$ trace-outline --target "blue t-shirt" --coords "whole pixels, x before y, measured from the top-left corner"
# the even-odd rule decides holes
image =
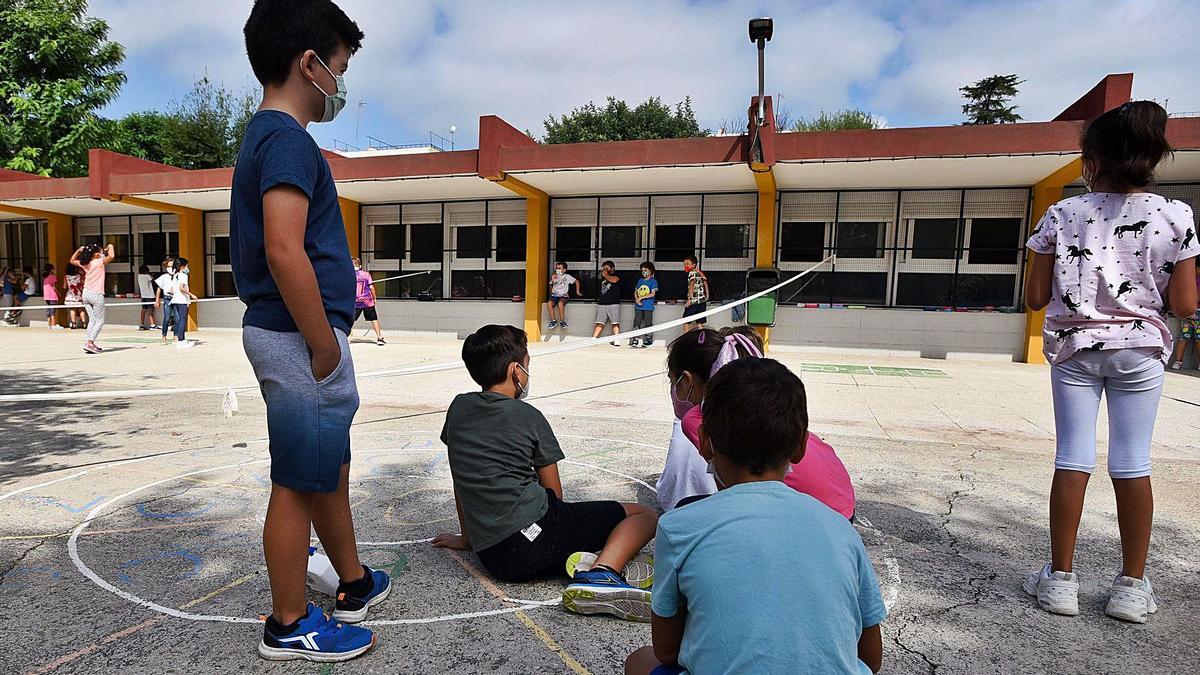
[[[334,182],[329,165],[315,142],[293,117],[280,111],[265,110],[257,112],[248,124],[233,175],[230,216],[231,261],[236,290],[247,307],[242,324],[285,333],[299,330],[283,301],[267,262],[264,239],[263,196],[269,189],[282,184],[292,185],[303,191],[309,198],[304,248],[313,266],[327,319],[332,326],[349,334],[353,319],[355,300],[355,276]]]
[[[639,310],[644,310],[653,311],[655,307],[655,301],[654,297],[649,297],[651,293],[658,289],[658,282],[652,277],[639,279],[635,287],[635,308]]]
[[[685,630],[678,662],[693,673],[871,673],[857,657],[857,644],[863,629],[880,623],[887,616],[877,581],[860,536],[846,518],[812,498],[775,480],[737,485],[661,516],[657,532],[652,607],[655,614],[668,618],[686,607]]]

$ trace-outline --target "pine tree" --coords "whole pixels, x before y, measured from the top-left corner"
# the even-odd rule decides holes
[[[969,119],[963,124],[988,124],[1011,123],[1019,121],[1023,118],[1016,112],[1018,106],[1008,104],[1009,100],[1018,94],[1018,86],[1024,82],[1016,73],[1007,75],[995,75],[980,80],[972,85],[961,87],[960,91],[969,102],[962,106],[962,111]]]

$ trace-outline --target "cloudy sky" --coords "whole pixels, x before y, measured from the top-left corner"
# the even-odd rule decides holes
[[[861,107],[885,118],[891,127],[960,123],[959,86],[996,73],[1017,73],[1026,80],[1016,101],[1026,120],[1049,120],[1108,73],[1135,72],[1134,97],[1159,100],[1173,112],[1200,112],[1200,43],[1193,32],[1200,23],[1200,2],[1159,0],[954,1],[950,0],[794,2],[696,0],[512,1],[340,0],[340,4],[366,32],[364,46],[346,74],[351,103],[335,123],[310,127],[319,142],[328,147],[335,141],[366,144],[368,135],[396,144],[422,142],[430,130],[445,135],[456,124],[456,147],[475,147],[478,116],[493,113],[540,136],[544,117],[609,95],[635,102],[654,95],[673,103],[690,95],[702,124],[712,129],[742,112],[756,89],[756,54],[746,35],[746,19],[764,14],[775,18],[775,36],[767,48],[767,87],[795,117],[843,107]],[[112,37],[126,46],[128,84],[106,115],[158,108],[187,91],[195,78],[206,74],[234,90],[254,84],[242,44],[241,31],[251,0],[184,2],[153,0],[91,0],[90,13],[108,20]]]

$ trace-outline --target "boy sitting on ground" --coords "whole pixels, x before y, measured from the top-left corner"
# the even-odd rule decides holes
[[[441,438],[447,447],[461,534],[439,534],[432,543],[436,546],[462,550],[472,548],[485,568],[500,580],[514,582],[526,581],[563,570],[572,556],[573,581],[562,594],[566,609],[581,614],[607,613],[631,621],[650,621],[650,592],[630,585],[620,572],[653,536],[658,517],[647,506],[611,501],[564,503],[557,463],[565,457],[544,415],[522,400],[529,392],[529,358],[526,333],[512,326],[486,325],[465,339],[461,355],[468,371],[483,390],[457,396],[448,410]]]
[[[699,449],[710,464],[719,492],[662,516],[656,540],[656,577],[653,590],[653,645],[634,652],[626,661],[626,673],[665,675],[672,673],[866,673],[881,668],[882,646],[879,625],[886,613],[872,567],[861,539],[848,520],[810,496],[791,489],[782,482],[789,465],[803,459],[808,424],[804,386],[796,376],[774,359],[738,359],[721,368],[708,384]]]

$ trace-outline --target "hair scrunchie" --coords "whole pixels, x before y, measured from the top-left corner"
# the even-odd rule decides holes
[[[744,347],[749,357],[762,358],[763,354],[751,340],[743,335],[735,333],[726,337],[719,353],[709,373],[709,378],[716,374],[722,367],[739,358],[738,345]]]

